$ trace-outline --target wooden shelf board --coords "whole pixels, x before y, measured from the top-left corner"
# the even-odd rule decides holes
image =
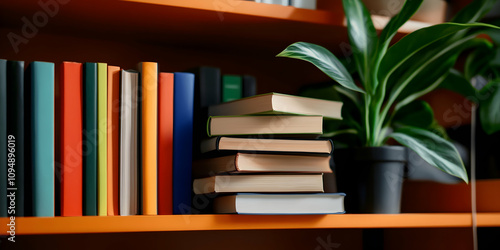
[[[284,20],[329,25],[338,25],[342,23],[343,19],[343,13],[341,8],[331,11],[302,9],[289,6],[284,6],[273,4],[266,4],[244,1],[232,0],[216,1],[194,0],[122,0],[126,2],[148,4],[156,5],[159,7],[176,7],[194,10],[200,10],[213,12],[213,16],[218,18],[220,22],[224,22],[224,14],[235,14],[247,16],[270,18]],[[196,19],[199,17],[191,17]]]
[[[45,234],[101,233],[136,232],[169,231],[193,231],[216,230],[253,230],[286,229],[349,229],[372,228],[458,228],[471,227],[471,215],[466,213],[449,214],[445,213],[436,213],[434,214],[397,214],[393,215],[373,214],[314,215],[190,215],[139,216],[129,216],[125,217],[117,216],[102,217],[96,216],[74,217],[60,217],[48,218],[22,217],[16,218],[16,235]],[[500,213],[486,213],[477,215],[478,227],[500,227]],[[6,226],[9,222],[7,218],[0,218],[2,229],[1,234],[5,234],[8,230]]]
[[[28,22],[35,23],[37,32],[63,34],[77,36],[122,40],[123,39],[150,43],[165,44],[202,49],[249,50],[253,53],[272,51],[275,55],[293,42],[302,41],[317,43],[339,53],[344,52],[348,40],[343,11],[341,6],[330,10],[312,10],[276,5],[233,0],[214,1],[192,0],[73,0],[63,5],[59,5],[55,13],[47,13],[36,1],[24,0],[0,1],[0,27],[13,28],[18,30],[17,35],[23,35],[23,26]],[[396,38],[397,39],[414,30],[429,25],[424,23],[410,21],[402,27]],[[374,16],[374,24],[380,31],[389,18]],[[48,18],[44,24],[39,17],[44,15]],[[32,21],[37,16],[40,20]],[[30,33],[28,39],[32,39]]]

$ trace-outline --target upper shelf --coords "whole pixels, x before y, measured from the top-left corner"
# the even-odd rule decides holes
[[[95,233],[128,232],[177,231],[229,230],[290,229],[321,229],[370,228],[432,228],[471,227],[471,214],[463,213],[435,213],[433,214],[396,214],[392,215],[376,214],[314,215],[281,215],[277,216],[269,215],[175,215],[153,216],[114,216],[102,217],[96,216],[43,218],[29,217],[25,218],[21,217],[16,218],[16,235],[41,234]],[[500,227],[500,213],[482,213],[477,215],[477,224],[481,227]],[[0,234],[5,234],[8,230],[6,226],[9,222],[7,218],[0,218],[1,229]]]
[[[42,16],[46,12],[47,22],[40,18],[35,21],[37,28],[43,32],[54,32],[79,36],[147,41],[154,43],[166,43],[199,48],[224,49],[235,48],[244,49],[250,47],[276,51],[296,41],[304,41],[317,43],[336,51],[342,51],[342,43],[348,41],[343,11],[339,1],[338,7],[327,10],[312,10],[276,5],[234,0],[214,1],[196,0],[73,0],[58,6],[49,13],[35,1],[25,0],[0,0],[0,26],[17,29],[20,33],[25,20],[32,21],[35,16]],[[401,37],[414,30],[428,25],[424,23],[411,21],[402,27],[397,37]],[[377,29],[383,28],[388,19],[380,16],[373,16]]]

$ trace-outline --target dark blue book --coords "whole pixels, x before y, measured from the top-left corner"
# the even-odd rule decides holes
[[[25,173],[25,116],[25,97],[24,74],[24,61],[7,61],[7,113],[8,157],[8,167],[7,194],[15,194],[15,210],[9,206],[7,216],[24,216],[24,207],[25,197],[24,199],[25,189],[24,181]]]
[[[191,213],[192,179],[191,180],[192,157],[193,131],[194,87],[195,76],[191,73],[174,73],[174,117],[173,156],[173,214],[187,214]]]
[[[97,216],[97,144],[97,63],[85,63],[83,67],[83,116],[83,180],[83,215],[90,215]]]
[[[242,86],[243,84],[242,91],[242,97],[248,97],[255,96],[257,93],[257,89],[256,78],[253,76],[248,75],[244,75],[242,78]]]
[[[7,87],[7,61],[0,58],[0,217],[7,217],[7,153]]]
[[[219,68],[204,66],[202,66],[197,68],[190,71],[195,74],[195,101],[194,99],[196,109],[203,108],[213,105],[219,104],[221,101],[221,72]],[[197,112],[197,110],[194,111]]]
[[[219,68],[213,67],[202,66],[189,71],[195,74],[194,101],[194,124],[193,153],[195,158],[201,157],[201,153],[198,149],[202,139],[206,138],[206,122],[208,118],[208,106],[219,104],[221,101],[221,72]]]

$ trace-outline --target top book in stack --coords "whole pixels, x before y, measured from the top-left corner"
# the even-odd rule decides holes
[[[276,93],[268,93],[266,94],[258,95],[220,104],[216,105],[210,106],[208,112],[209,116],[232,116],[256,114],[260,115],[273,114],[286,114],[309,115],[319,115],[326,119],[342,119],[341,112],[342,104],[341,102],[302,97]]]

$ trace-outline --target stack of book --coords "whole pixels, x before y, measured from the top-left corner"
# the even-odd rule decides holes
[[[322,132],[323,118],[334,119],[341,119],[341,103],[337,102],[273,93],[269,93],[211,106],[207,109],[210,116],[207,125],[208,135],[214,137],[201,141],[201,151],[205,157],[193,162],[193,174],[196,178],[192,184],[195,195],[216,196],[213,200],[213,212],[220,213],[263,214],[319,214],[344,212],[343,201],[345,194],[328,193],[325,181],[331,172],[330,163],[333,145],[329,139],[316,139]]]

